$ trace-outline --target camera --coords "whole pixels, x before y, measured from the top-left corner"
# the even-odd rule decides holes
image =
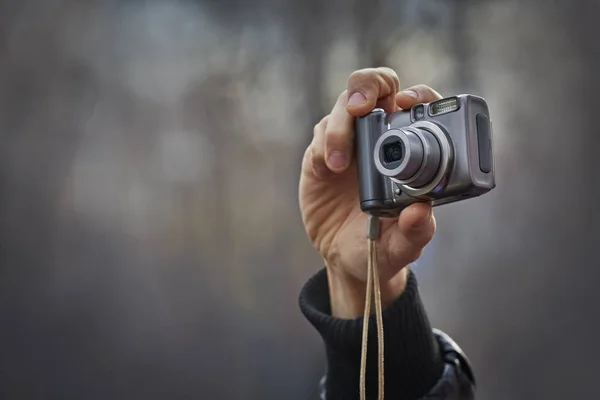
[[[479,196],[488,192],[495,187],[494,167],[492,147],[492,125],[486,100],[477,96],[465,94],[446,98],[429,103],[415,105],[411,109],[387,113],[377,108],[367,115],[355,120],[355,135],[359,181],[359,197],[362,211],[377,217],[397,217],[404,208],[415,202],[426,202],[436,206]]]

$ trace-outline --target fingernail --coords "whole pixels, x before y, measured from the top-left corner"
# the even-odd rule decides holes
[[[367,99],[366,98],[363,94],[359,92],[355,92],[349,97],[348,104],[350,106],[357,106],[365,103]]]
[[[348,164],[348,157],[343,153],[339,151],[333,151],[330,155],[328,159],[328,163],[330,168],[334,170],[338,171],[342,170],[346,168]]]
[[[431,218],[432,216],[432,209],[430,208],[427,213],[423,218],[419,220],[414,223],[413,228],[419,228],[427,224]]]
[[[413,98],[419,98],[419,95],[416,91],[412,90],[405,90],[400,93],[404,93],[403,94]]]

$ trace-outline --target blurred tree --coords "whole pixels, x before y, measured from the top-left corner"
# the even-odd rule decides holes
[[[335,19],[331,17],[331,9],[327,2],[319,0],[308,0],[304,1],[296,1],[291,3],[286,14],[286,19],[289,23],[289,34],[292,39],[293,48],[298,50],[302,62],[293,73],[300,75],[304,90],[302,94],[307,101],[308,113],[306,120],[306,130],[307,134],[312,132],[312,126],[318,122],[325,113],[326,107],[323,101],[325,97],[324,88],[324,61],[332,36],[335,32]]]
[[[471,55],[474,46],[471,42],[472,34],[469,30],[468,18],[468,14],[471,10],[471,0],[453,0],[453,13],[451,18],[453,51],[456,59],[456,84],[460,89],[461,93],[470,93],[477,87],[475,70],[473,66],[474,59]]]

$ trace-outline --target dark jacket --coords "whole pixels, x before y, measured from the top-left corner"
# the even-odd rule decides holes
[[[474,398],[475,381],[468,361],[461,350],[446,334],[431,328],[420,298],[415,276],[411,271],[404,293],[396,302],[384,310],[385,370],[385,398],[391,400],[469,400]],[[348,321],[331,317],[327,275],[324,268],[307,282],[300,294],[300,307],[303,313],[320,334],[325,343],[327,362],[327,373],[321,381],[321,399],[332,400],[350,400],[359,398],[359,375],[363,318]],[[377,370],[376,357],[367,357],[367,399],[377,399]],[[371,318],[368,354],[377,354],[375,320]]]

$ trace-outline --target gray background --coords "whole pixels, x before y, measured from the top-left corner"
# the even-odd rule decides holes
[[[597,394],[599,278],[596,238],[598,179],[595,172],[600,57],[596,25],[600,5],[590,1],[563,2],[411,0],[116,1],[0,0],[0,395],[1,399],[316,399],[317,382],[325,367],[320,339],[297,310],[297,295],[305,280],[322,266],[319,258],[306,239],[297,208],[297,180],[302,152],[312,137],[312,127],[332,105],[354,68],[385,65],[395,68],[405,86],[425,82],[445,94],[472,92],[488,99],[495,125],[497,189],[487,196],[437,209],[438,233],[415,268],[433,325],[449,332],[470,355],[479,379],[480,400],[596,398]]]

